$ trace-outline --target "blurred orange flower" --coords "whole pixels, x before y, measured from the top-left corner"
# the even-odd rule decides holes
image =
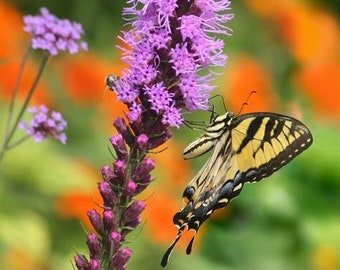
[[[259,62],[249,56],[243,56],[238,59],[237,64],[230,66],[226,76],[227,76],[227,81],[228,89],[224,93],[228,105],[235,114],[239,112],[242,107],[242,114],[246,112],[265,111],[273,111],[277,106],[277,97],[272,88],[271,73]],[[250,94],[255,89],[256,93],[251,95],[248,101],[248,106],[241,107],[247,100]]]
[[[328,118],[333,119],[340,117],[340,64],[335,61],[328,61],[326,62],[319,62],[308,66],[297,75],[297,80],[306,94],[310,97],[313,105],[316,110],[316,115],[322,114]]]
[[[300,63],[305,63],[319,59],[331,59],[339,55],[338,47],[339,43],[339,25],[334,15],[326,11],[322,10],[322,6],[313,6],[306,2],[293,0],[279,1],[263,0],[265,1],[247,0],[246,2],[249,8],[250,8],[261,17],[272,22],[278,29],[278,31],[292,53]]]

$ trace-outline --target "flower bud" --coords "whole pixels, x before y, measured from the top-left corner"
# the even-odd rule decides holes
[[[116,118],[113,124],[114,126],[117,130],[122,136],[127,144],[130,146],[132,146],[134,142],[134,136],[132,133],[132,132],[126,124],[124,119],[120,117]]]
[[[146,204],[142,201],[135,201],[126,209],[123,215],[124,226],[128,223],[132,221],[138,217],[145,208]]]
[[[137,138],[136,143],[137,141],[137,147],[140,149],[144,151],[146,149],[148,142],[149,139],[147,135],[145,134],[140,134]]]
[[[124,142],[123,138],[121,134],[117,134],[119,135],[115,135],[110,138],[111,143],[114,148],[118,158],[119,159],[126,161],[127,161],[128,155],[126,144]]]
[[[74,260],[77,268],[80,270],[87,270],[89,267],[89,263],[86,257],[85,256],[85,255],[80,254],[75,256],[74,255]]]
[[[135,192],[134,196],[135,196],[144,190],[152,180],[152,176],[149,174],[144,177],[139,179],[138,180],[138,184],[136,189]]]
[[[164,130],[163,134],[159,135],[160,136],[154,137],[149,139],[148,147],[148,151],[149,150],[153,149],[161,145],[167,141],[167,140],[171,138],[172,135],[170,131],[168,130]]]
[[[116,218],[114,214],[111,210],[105,210],[103,214],[103,222],[104,228],[107,232],[111,232],[112,231],[116,228],[117,224],[117,222]]]
[[[98,258],[100,256],[101,252],[101,246],[99,240],[96,235],[97,234],[91,233],[90,232],[87,236],[87,243],[89,250],[90,254],[90,258]]]
[[[155,167],[155,161],[150,158],[146,158],[137,166],[132,175],[132,177],[136,183],[139,183],[139,179],[143,178],[144,177],[150,173]]]
[[[113,171],[109,165],[105,165],[105,166],[101,168],[101,172],[103,179],[107,181],[111,181],[113,179],[114,175]]]
[[[96,231],[100,234],[101,234],[102,225],[101,218],[100,214],[94,209],[87,211],[87,213],[88,217],[92,225]]]
[[[126,171],[126,165],[124,161],[120,160],[116,160],[113,165],[114,166],[114,170],[115,178],[113,181],[115,182],[113,184],[121,186],[125,183]]]
[[[116,231],[114,231],[110,233],[108,237],[109,241],[108,240],[109,246],[108,250],[112,249],[112,254],[114,254],[118,251],[121,246],[121,243],[122,237],[120,233]]]
[[[100,261],[97,259],[92,258],[91,260],[90,258],[90,263],[89,270],[101,270],[100,265]]]
[[[105,181],[103,181],[98,184],[98,188],[100,193],[102,197],[104,202],[104,206],[112,208],[114,206],[117,199],[117,197],[115,193],[109,183]]]
[[[134,181],[130,180],[126,183],[126,184],[123,191],[123,195],[127,196],[128,197],[133,197],[135,194],[136,188],[137,190],[137,185]]]
[[[118,251],[116,255],[114,257],[111,262],[111,265],[112,269],[123,269],[121,268],[125,265],[132,255],[132,250],[128,248],[123,248],[122,250]]]

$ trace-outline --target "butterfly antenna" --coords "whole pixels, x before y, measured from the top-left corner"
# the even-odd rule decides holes
[[[166,266],[169,260],[169,259],[174,247],[181,237],[184,229],[187,225],[185,224],[183,224],[179,229],[175,239],[169,247],[166,252],[163,256],[161,263],[161,266],[164,267]]]
[[[244,107],[249,105],[248,102],[252,94],[256,94],[257,92],[254,90],[252,90],[248,95],[247,99],[246,100],[242,105],[238,113],[236,114],[239,115],[240,115]]]

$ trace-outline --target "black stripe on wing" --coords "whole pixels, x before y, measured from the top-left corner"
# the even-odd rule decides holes
[[[269,113],[255,113],[240,116],[234,119],[231,127],[232,133],[233,146],[242,178],[244,182],[249,182],[258,181],[268,176],[290,162],[294,158],[309,147],[312,143],[313,139],[311,134],[306,126],[296,119],[281,115]]]

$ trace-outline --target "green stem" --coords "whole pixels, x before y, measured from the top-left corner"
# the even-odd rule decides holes
[[[0,161],[3,157],[4,153],[8,150],[9,150],[8,145],[10,141],[15,133],[17,127],[23,115],[26,110],[29,103],[38,83],[40,79],[50,54],[46,53],[43,59],[39,69],[36,77],[28,93],[24,103],[12,127],[8,133],[7,131],[8,136],[6,136],[0,154]]]
[[[28,139],[31,138],[31,135],[27,135],[25,136],[13,143],[9,145],[7,145],[6,150],[9,150],[19,145]]]
[[[10,102],[8,117],[6,125],[5,136],[5,140],[7,140],[9,134],[10,128],[10,124],[12,120],[14,107],[16,98],[18,93],[20,84],[22,79],[24,68],[28,59],[28,57],[31,51],[31,45],[30,45],[25,54],[21,62],[18,75],[16,81],[14,88],[13,95]]]

